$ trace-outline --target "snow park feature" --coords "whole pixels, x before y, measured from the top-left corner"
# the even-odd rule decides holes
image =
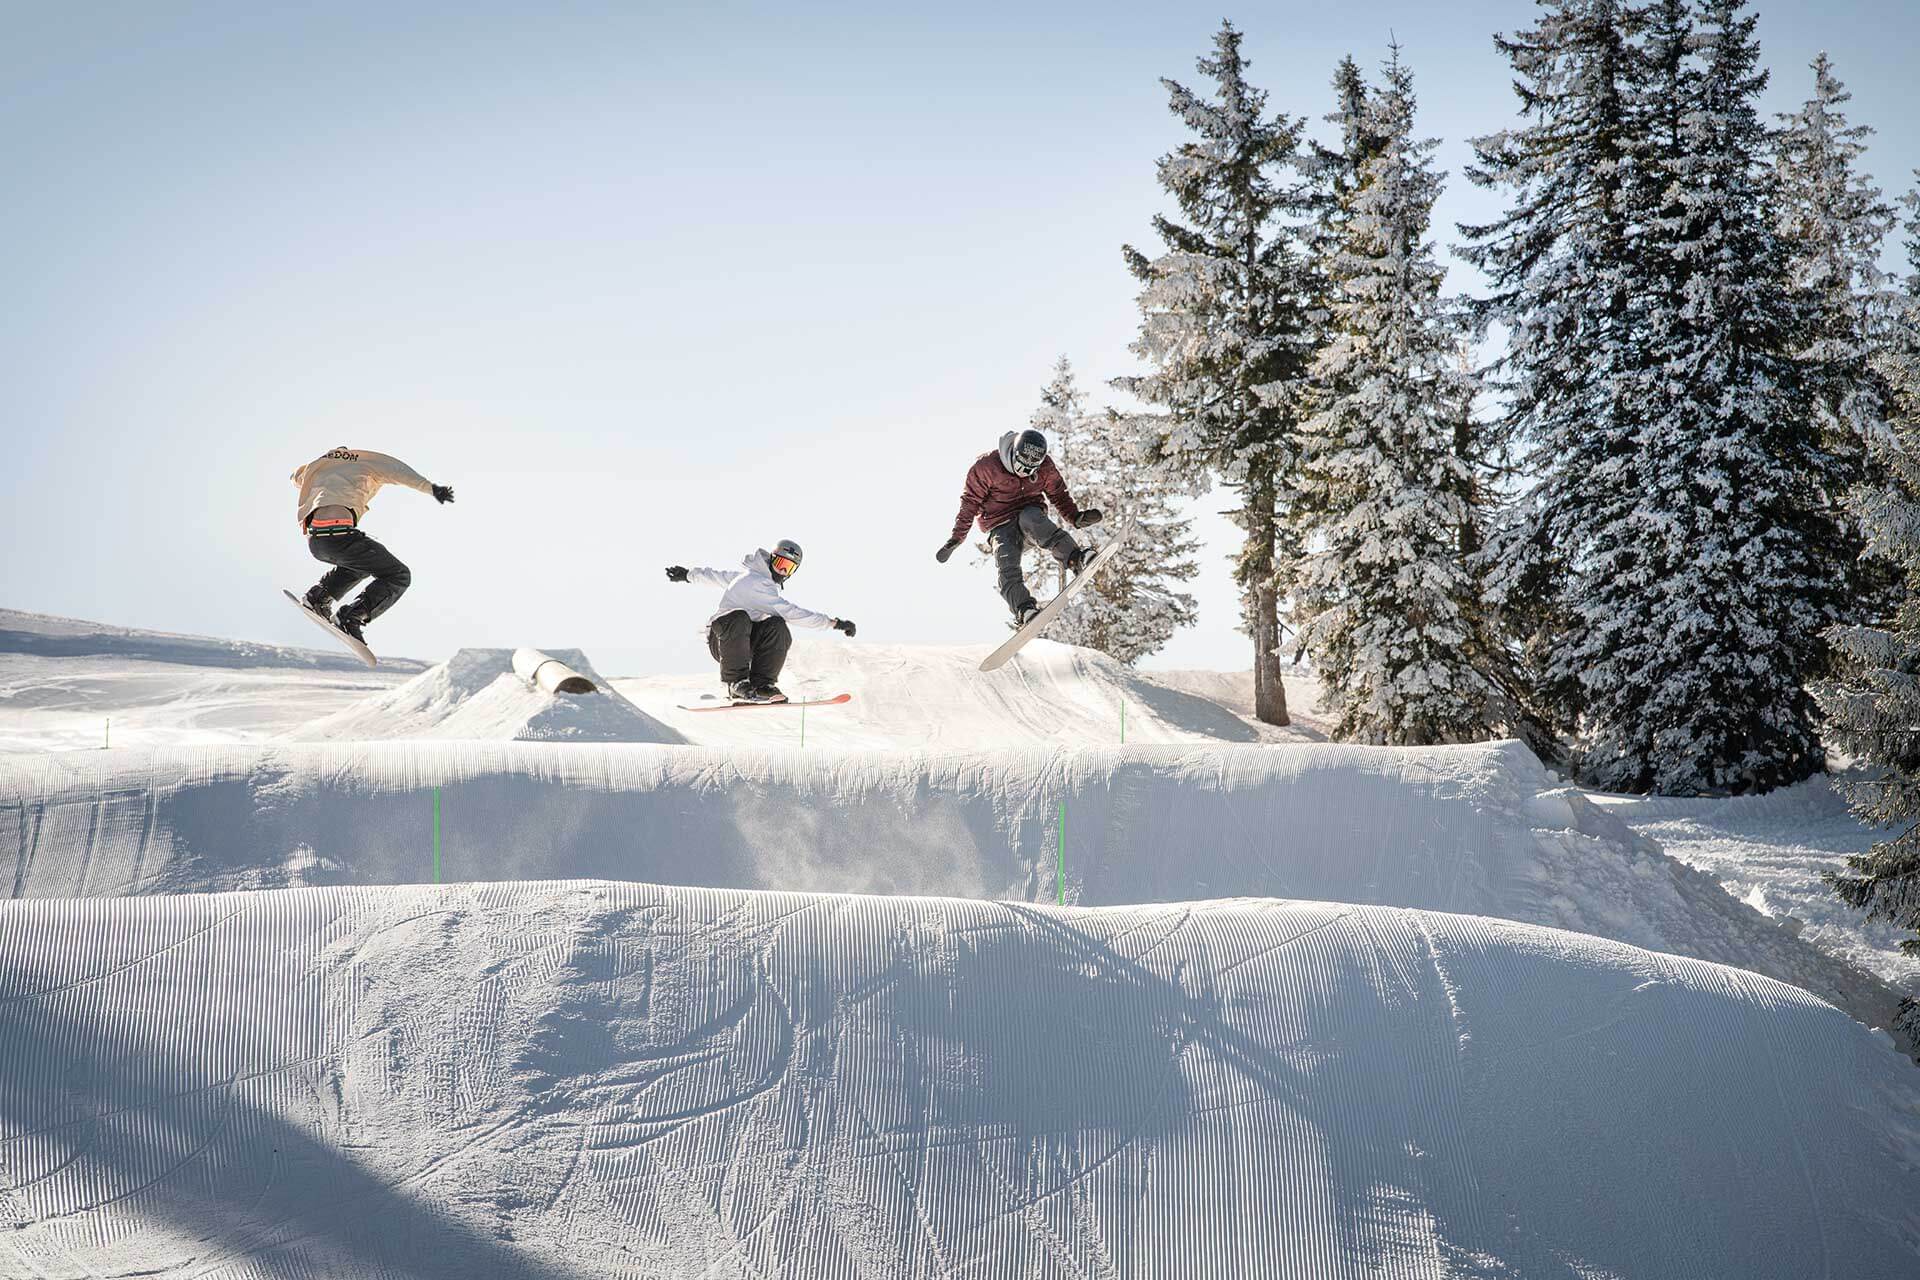
[[[514,671],[524,680],[551,694],[589,694],[598,692],[598,686],[594,682],[563,663],[538,650],[520,647],[514,651],[511,660]]]
[[[0,1055],[0,1275],[331,1276],[1307,1275],[1893,1275],[1920,1257],[1920,1074],[1884,1033],[1903,989],[1815,945],[1635,832],[1632,808],[1567,787],[1519,743],[1388,750],[1264,736],[1241,716],[1247,677],[1182,672],[1168,687],[1086,651],[1040,640],[990,676],[975,671],[983,649],[817,643],[795,661],[821,687],[855,691],[800,751],[788,717],[706,716],[674,710],[691,676],[607,677],[576,649],[539,651],[600,691],[556,697],[528,680],[509,649],[470,649],[404,678],[175,638],[181,661],[45,648],[86,625],[25,622],[35,653],[0,654],[0,692],[69,688],[49,707],[0,700]],[[130,745],[75,751],[68,706],[84,690],[94,711],[129,717]],[[224,654],[224,739],[191,707]]]
[[[452,658],[397,687],[293,730],[292,736],[308,741],[417,738],[543,741],[673,743],[682,737],[610,689],[580,650],[556,649],[550,655],[535,650],[461,649]],[[574,680],[608,692],[601,697],[562,696],[530,682],[519,670],[522,654],[536,654],[542,661],[536,668],[561,685]]]

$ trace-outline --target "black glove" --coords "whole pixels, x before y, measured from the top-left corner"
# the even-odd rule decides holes
[[[856,633],[855,623],[846,619],[836,619],[833,624],[834,629],[844,632],[850,638],[854,637]]]
[[[1083,528],[1102,522],[1102,513],[1098,508],[1081,510],[1073,523],[1075,528]]]
[[[666,567],[665,572],[669,582],[687,582],[689,578],[689,571],[686,567],[677,565]]]
[[[441,504],[449,504],[454,502],[454,491],[450,486],[442,485],[431,485],[432,496]]]
[[[948,561],[952,553],[960,544],[960,539],[948,540],[936,553],[936,560],[943,564]]]

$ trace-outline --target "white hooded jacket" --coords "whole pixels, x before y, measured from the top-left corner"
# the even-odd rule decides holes
[[[291,478],[300,488],[297,519],[303,525],[316,508],[328,506],[348,507],[353,511],[356,522],[363,517],[376,492],[386,484],[400,484],[431,495],[432,483],[398,459],[375,451],[349,449],[343,446],[335,449],[296,470]]]
[[[751,621],[758,622],[777,615],[795,625],[817,629],[832,629],[834,617],[806,609],[790,602],[781,594],[782,585],[773,578],[768,561],[769,553],[762,548],[743,558],[741,571],[706,568],[689,568],[688,581],[724,588],[719,606],[708,620],[708,624],[733,611],[746,610]]]

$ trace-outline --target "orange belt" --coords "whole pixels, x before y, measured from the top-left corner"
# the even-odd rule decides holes
[[[309,536],[334,536],[353,531],[356,523],[351,516],[316,519],[310,519],[307,528]]]

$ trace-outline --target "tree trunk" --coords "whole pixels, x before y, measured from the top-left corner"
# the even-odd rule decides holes
[[[1269,479],[1250,486],[1246,512],[1249,550],[1243,569],[1248,576],[1252,601],[1250,628],[1254,644],[1253,678],[1255,719],[1278,726],[1290,725],[1279,655],[1278,592],[1274,584],[1277,535],[1272,484]]]

